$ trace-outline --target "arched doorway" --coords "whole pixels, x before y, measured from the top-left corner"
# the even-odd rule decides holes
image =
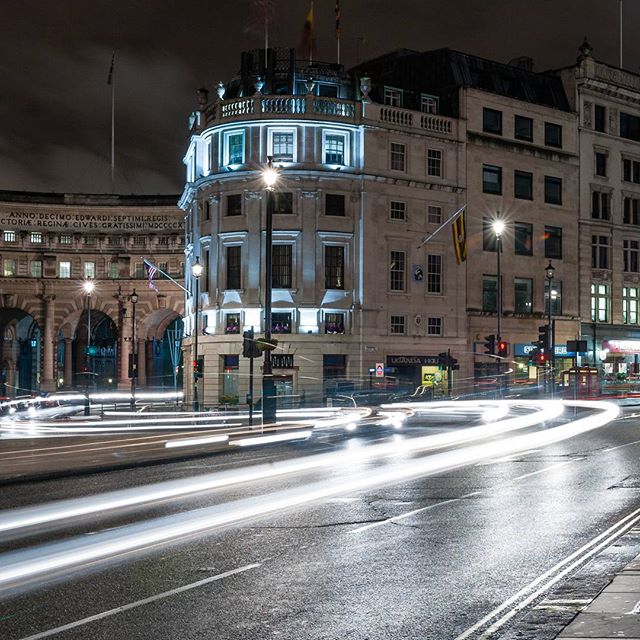
[[[0,336],[2,340],[0,351],[0,395],[12,397],[37,393],[40,385],[41,335],[39,326],[31,315],[17,308],[5,308],[0,311]]]
[[[106,389],[115,387],[117,383],[117,349],[118,333],[116,325],[110,317],[101,311],[97,310],[85,311],[80,316],[76,326],[75,335],[72,345],[72,358],[74,365],[74,383],[77,388]]]
[[[142,335],[145,339],[140,347],[145,351],[145,360],[144,365],[140,365],[145,374],[145,380],[140,379],[139,384],[148,388],[165,389],[181,389],[183,380],[182,354],[183,320],[176,312],[168,310],[156,310],[146,317],[143,323]]]

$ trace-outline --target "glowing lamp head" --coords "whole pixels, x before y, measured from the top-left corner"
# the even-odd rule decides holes
[[[552,280],[554,276],[555,268],[550,261],[545,270],[547,279]]]
[[[130,296],[130,299],[131,303],[135,305],[138,301],[138,295],[134,289]]]
[[[266,188],[269,189],[273,189],[278,180],[278,174],[277,170],[270,166],[265,169],[262,173],[263,180]]]
[[[90,295],[94,290],[95,288],[95,283],[91,280],[86,280],[83,284],[83,288],[85,292],[86,293]]]
[[[199,278],[202,274],[204,269],[203,265],[199,262],[199,257],[196,257],[196,261],[195,262],[191,267],[191,271],[193,276],[197,278]]]
[[[496,237],[500,237],[504,231],[505,227],[505,224],[503,220],[497,219],[492,223],[492,227]]]

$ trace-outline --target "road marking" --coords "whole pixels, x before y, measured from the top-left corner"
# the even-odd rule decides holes
[[[521,453],[517,453],[507,456],[485,462],[478,463],[476,466],[487,466],[504,462],[508,462],[517,460],[522,457],[535,453],[542,451],[541,449],[533,449]]]
[[[607,452],[614,451],[614,450],[626,447],[638,444],[640,444],[640,440],[639,440],[621,445],[616,446],[603,449],[603,452]]]
[[[513,617],[537,598],[547,591],[555,584],[600,551],[609,546],[617,539],[633,528],[640,520],[640,509],[636,509],[548,570],[490,612],[476,623],[453,640],[465,640],[496,619],[481,635],[476,636],[479,640],[489,638]]]
[[[546,472],[575,462],[583,460],[587,458],[576,458],[571,460],[559,463],[543,468],[539,470],[522,475],[512,479],[512,481],[516,481]]]
[[[130,610],[190,590],[197,588],[206,584],[221,580],[230,576],[251,570],[260,567],[262,563],[254,563],[191,583],[162,593],[96,614],[71,623],[41,632],[21,639],[22,640],[36,640],[52,636],[65,631]]]

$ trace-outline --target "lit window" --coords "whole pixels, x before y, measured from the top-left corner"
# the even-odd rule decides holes
[[[434,149],[427,149],[427,175],[434,177],[442,177],[442,151]]]
[[[3,238],[5,242],[16,242],[16,235],[15,231],[4,231],[3,234]]]
[[[285,130],[271,129],[269,133],[268,155],[272,156],[273,162],[296,162],[295,147],[295,131],[291,130]]]
[[[609,290],[608,285],[602,284],[591,284],[591,320],[594,322],[607,322],[609,315]]]
[[[96,277],[96,262],[84,262],[83,269],[83,275],[85,279],[90,279],[88,278],[95,279]]]
[[[442,335],[442,318],[438,317],[428,317],[427,324],[427,335],[434,335],[438,336]]]
[[[68,245],[72,244],[72,236],[70,235],[66,235],[66,234],[60,236],[60,244],[63,244]]]
[[[31,277],[36,278],[42,278],[42,261],[38,260],[35,260],[30,262],[30,271]]]
[[[406,203],[401,201],[390,201],[389,216],[391,220],[406,220]]]
[[[289,312],[280,312],[276,313],[272,313],[272,334],[290,334],[292,327],[292,314]]]
[[[324,138],[324,147],[323,151],[324,159],[324,164],[347,165],[346,152],[347,147],[346,142],[346,135],[338,133],[325,133]]]
[[[58,263],[58,278],[71,278],[71,263],[68,261],[62,261]]]
[[[84,238],[84,244],[87,245],[95,245],[97,244],[97,240],[95,236],[88,236]],[[144,244],[144,243],[145,242],[141,243]]]
[[[551,280],[551,313],[555,316],[562,315],[562,282],[559,280]],[[548,278],[545,282],[545,291],[544,295],[545,309],[545,315],[548,315],[549,311],[549,281]]]
[[[623,287],[623,324],[638,324],[639,298],[639,289],[636,287]]]
[[[240,334],[240,313],[226,313],[225,316],[225,325],[224,334]]]
[[[402,315],[390,315],[390,334],[406,334],[406,317]]]
[[[43,234],[40,232],[31,232],[30,237],[30,242],[34,244],[38,244],[43,242]]]
[[[225,165],[244,164],[244,132],[229,132],[225,134],[224,163]]]
[[[533,285],[531,279],[523,278],[515,278],[514,285],[515,302],[514,311],[519,314],[531,314],[533,310],[532,289]]]
[[[390,291],[405,291],[406,259],[406,253],[403,251],[390,251],[390,256],[389,273],[390,277],[389,284]]]
[[[5,259],[4,264],[3,273],[4,277],[12,277],[16,275],[16,264],[15,260],[11,259]]]
[[[344,281],[345,255],[344,246],[339,246],[329,245],[325,247],[325,289],[330,289],[343,290],[345,287]]]
[[[324,320],[324,332],[327,334],[344,334],[345,330],[344,313],[325,313]]]

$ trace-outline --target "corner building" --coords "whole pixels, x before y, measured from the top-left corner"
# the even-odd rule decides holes
[[[134,290],[137,294],[135,348],[138,358],[138,388],[172,389],[182,383],[180,340],[182,336],[183,292],[168,280],[156,279],[157,291],[149,289],[142,258],[146,257],[180,281],[184,270],[183,215],[176,205],[177,196],[139,196],[38,193],[1,191],[0,196],[0,330],[2,337],[0,356],[0,395],[12,397],[44,391],[79,389],[130,389],[129,355],[133,353],[133,310],[130,297]],[[90,279],[95,286],[89,297],[83,284]],[[87,344],[95,347],[95,353],[87,358]]]

